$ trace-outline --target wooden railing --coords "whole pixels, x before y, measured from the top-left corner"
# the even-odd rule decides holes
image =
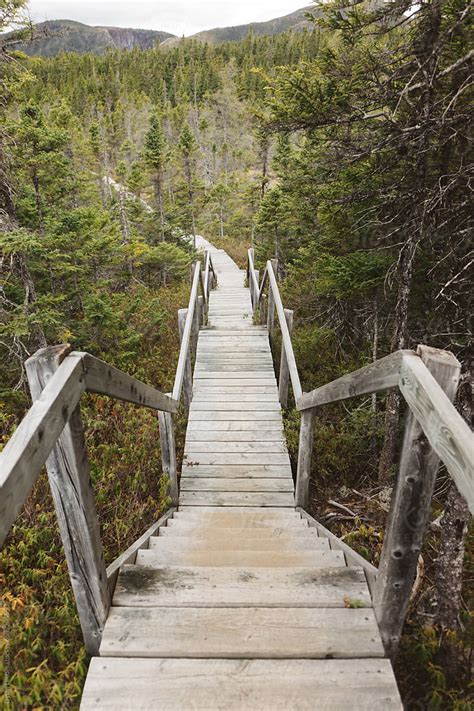
[[[183,390],[185,403],[188,407],[192,397],[191,357],[201,325],[206,319],[210,289],[216,281],[210,254],[206,253],[204,276],[199,261],[194,264],[191,292],[188,308],[179,312],[181,346],[172,396],[165,394],[87,353],[71,352],[70,346],[55,346],[40,350],[25,363],[33,404],[0,455],[0,545],[3,543],[45,463],[52,493],[86,647],[90,654],[97,655],[119,567],[124,563],[133,561],[137,550],[144,546],[162,522],[174,512],[178,501],[178,483],[174,431],[172,415],[178,411]],[[91,483],[84,431],[79,406],[81,396],[86,392],[97,393],[158,411],[163,472],[168,476],[172,509],[106,569],[104,559],[98,520]]]
[[[405,424],[404,438],[398,474],[395,481],[382,553],[378,570],[314,520],[314,525],[331,538],[333,544],[344,551],[348,560],[363,566],[367,576],[380,629],[387,653],[392,654],[396,651],[407,610],[421,548],[429,519],[431,501],[440,460],[444,463],[460,492],[467,500],[470,510],[474,513],[474,435],[453,405],[460,375],[460,363],[450,352],[419,345],[417,351],[401,350],[307,393],[302,392],[291,341],[292,312],[284,310],[279,292],[274,261],[268,261],[260,283],[254,265],[253,249],[248,252],[248,276],[255,318],[259,318],[262,325],[266,322],[271,337],[274,326],[274,308],[277,312],[282,336],[282,348],[279,387],[281,403],[286,406],[289,370],[296,407],[301,414],[301,419],[295,494],[297,507],[305,513],[308,507],[316,409],[326,404],[398,387],[410,409]],[[267,300],[264,293],[265,284],[269,284]],[[265,299],[267,303],[267,312],[265,316]]]

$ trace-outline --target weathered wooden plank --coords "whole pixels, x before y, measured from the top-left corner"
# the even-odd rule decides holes
[[[197,392],[194,397],[195,403],[204,402],[247,402],[251,403],[262,402],[271,402],[278,405],[278,399],[275,392],[269,393],[216,393],[211,390],[213,389],[207,389],[203,392]]]
[[[183,466],[182,471],[181,478],[195,477],[240,478],[238,477],[254,478],[291,478],[292,474],[290,464],[285,465],[211,465]]]
[[[0,454],[0,544],[2,544],[21,509],[58,437],[62,431],[71,414],[76,408],[85,389],[82,359],[78,354],[66,358],[46,385]],[[59,353],[65,348],[58,347]]]
[[[403,357],[400,375],[400,388],[403,395],[415,417],[420,424],[431,446],[444,463],[459,490],[468,503],[471,513],[474,513],[474,434],[452,404],[449,398],[425,366],[419,357],[407,355]],[[438,355],[440,369],[443,365],[441,358],[445,358],[445,365],[449,357],[454,368],[458,368],[457,361],[451,353],[443,352],[445,356]],[[426,352],[433,350],[424,348]]]
[[[196,396],[206,396],[210,398],[226,395],[232,396],[245,395],[270,395],[275,398],[275,390],[274,386],[262,386],[258,385],[254,386],[216,386],[210,385],[202,386],[198,380],[194,385],[193,389]]]
[[[293,480],[290,476],[277,478],[231,478],[227,477],[223,478],[196,476],[192,477],[183,477],[181,481],[181,491],[223,491],[274,492],[294,492],[294,485]]]
[[[212,438],[212,441],[202,442],[204,441],[187,440],[186,447],[186,452],[195,454],[198,453],[210,453],[214,454],[229,453],[246,453],[250,454],[254,453],[258,454],[265,453],[274,454],[287,453],[286,444],[280,440],[276,442],[274,441],[266,442],[260,441],[248,442],[240,442],[228,441],[220,442]]]
[[[206,521],[215,524],[228,526],[230,521],[233,525],[248,525],[251,521],[263,526],[266,522],[271,521],[274,526],[276,521],[280,526],[287,522],[296,522],[307,528],[307,522],[303,520],[300,513],[293,508],[267,508],[263,510],[247,507],[236,507],[232,508],[224,507],[209,507],[186,507],[184,511],[179,510],[174,514],[173,518],[168,521],[168,525],[175,525],[178,523],[194,521],[207,525]]]
[[[418,560],[431,512],[431,504],[439,463],[438,454],[427,444],[427,438],[419,421],[411,413],[406,421],[399,471],[392,494],[391,505],[374,593],[374,605],[384,645],[388,654],[395,655],[405,618],[416,573]],[[449,427],[449,412],[450,408],[459,417],[451,404],[456,392],[460,371],[460,364],[452,354],[432,349],[420,348],[421,359],[411,355],[403,359],[401,379],[413,405],[414,411],[420,413],[420,421],[434,434],[435,428],[450,450],[458,452],[456,436]],[[432,404],[429,394],[433,388],[442,394],[440,423],[436,404]],[[418,388],[418,372],[422,383],[427,383],[427,390]]]
[[[307,546],[300,550],[288,551],[280,550],[274,551],[258,549],[248,550],[241,550],[191,549],[186,546],[179,550],[175,548],[171,549],[164,546],[159,548],[145,550],[137,552],[137,565],[142,565],[155,567],[175,565],[182,566],[211,566],[220,567],[224,566],[237,567],[243,566],[254,567],[290,567],[312,566],[318,568],[323,568],[337,566],[345,566],[343,554],[337,551],[312,550]]]
[[[312,454],[314,434],[314,416],[312,410],[302,411],[300,428],[297,473],[296,482],[296,505],[304,509],[308,509],[309,493],[309,486],[311,471]]]
[[[405,355],[414,355],[414,351],[404,350],[399,350],[379,360],[316,389],[309,393],[303,394],[297,401],[297,410],[307,410],[321,405],[388,389],[398,386],[402,361]]]
[[[248,453],[210,453],[190,451],[186,451],[184,458],[186,464],[194,463],[195,465],[200,464],[208,465],[247,464],[267,464],[269,458],[268,454]],[[287,453],[274,453],[271,457],[272,464],[289,464],[289,458]]]
[[[128,565],[121,571],[115,590],[113,606],[138,607],[184,607],[188,606],[205,607],[275,607],[340,608],[345,607],[347,598],[358,601],[361,607],[372,607],[363,571],[358,568],[339,567],[322,569],[302,568],[278,568],[176,567],[150,568]]]
[[[334,658],[383,657],[383,652],[373,611],[368,609],[270,608],[148,608],[146,616],[141,609],[120,607],[111,609],[101,645],[101,656],[157,657],[226,658],[323,658],[330,654]]]
[[[199,372],[195,373],[195,380],[204,381],[208,380],[209,381],[216,380],[229,382],[230,380],[243,381],[265,381],[276,382],[271,379],[270,371],[266,370],[264,371],[233,371],[225,372],[227,371]]]
[[[301,711],[340,711],[347,708],[348,689],[350,689],[350,711],[403,711],[390,663],[384,659],[346,660],[282,660],[138,659],[99,658],[91,660],[80,711],[131,711],[148,711],[155,708],[164,711],[188,711],[192,709],[212,709],[216,711],[242,711],[249,698],[253,709],[277,711],[287,711],[291,708]]]
[[[288,533],[281,537],[270,537],[246,536],[233,540],[221,537],[217,538],[212,528],[206,528],[199,534],[191,537],[167,536],[156,536],[151,538],[148,550],[161,552],[166,551],[171,557],[174,553],[200,553],[204,554],[219,553],[227,551],[231,553],[245,551],[253,552],[266,551],[278,554],[283,553],[298,553],[302,551],[309,552],[330,550],[328,539],[324,538],[307,536],[304,540],[300,537],[292,537]]]
[[[223,412],[238,411],[251,412],[255,411],[262,412],[269,412],[271,411],[281,413],[281,408],[279,402],[264,401],[262,402],[248,402],[224,401],[212,401],[210,402],[203,399],[193,401],[192,408],[193,413],[200,412],[206,412],[210,411],[215,412]]]
[[[211,446],[215,443],[221,442],[234,443],[259,443],[278,445],[285,449],[278,449],[274,451],[286,451],[286,445],[282,431],[277,429],[270,430],[224,431],[215,431],[210,434],[209,430],[201,429],[203,430],[192,430],[187,433],[186,438],[186,443],[201,442]]]
[[[189,422],[187,432],[192,432],[200,430],[217,431],[258,431],[258,425],[251,421],[232,421],[230,420],[210,421],[206,418],[204,419],[199,418]],[[264,424],[265,430],[273,430],[283,434],[283,425],[280,417],[273,420],[269,420]]]
[[[184,368],[183,383],[183,396],[186,409],[189,410],[193,395],[192,371],[191,356],[189,347],[187,350],[187,356]],[[188,309],[180,309],[178,312],[178,328],[181,345],[183,343]]]
[[[204,420],[210,423],[216,421],[221,422],[244,421],[250,422],[261,421],[265,421],[265,427],[272,421],[281,423],[281,413],[277,411],[217,411],[207,411],[203,417],[202,411],[195,411],[191,410],[189,422],[203,421]]]
[[[267,270],[270,283],[270,289],[279,320],[283,346],[285,351],[294,397],[297,402],[302,394],[302,390],[299,376],[291,340],[291,336],[288,327],[283,306],[281,299],[275,274],[271,262],[267,262]]]
[[[180,506],[197,506],[202,505],[207,506],[211,505],[222,506],[279,507],[277,506],[288,507],[294,506],[294,494],[286,493],[226,492],[182,492],[180,499]]]
[[[87,391],[102,394],[144,407],[174,413],[178,411],[178,403],[171,397],[140,381],[110,365],[87,353],[80,353],[84,364],[86,385]]]
[[[276,387],[276,380],[274,374],[267,373],[257,378],[254,378],[251,383],[247,378],[235,377],[225,377],[225,374],[220,378],[212,378],[195,377],[193,385],[195,392],[199,389],[208,389],[222,387],[235,387],[240,388],[249,386],[250,387]]]
[[[197,307],[197,297],[199,285],[201,268],[199,261],[195,265],[187,316],[184,329],[183,334],[173,390],[173,399],[179,402],[180,400],[187,364],[193,326],[195,315],[195,311]]]
[[[66,423],[46,462],[46,466],[60,532],[67,562],[81,627],[87,651],[93,655],[98,653],[102,633],[110,605],[110,598],[97,514],[95,506],[87,457],[85,440],[79,405],[71,411],[65,406],[63,417]],[[37,400],[60,367],[63,360],[64,348],[51,347],[40,350],[25,363],[32,399]]]
[[[286,356],[286,351],[284,342],[282,342],[280,361],[279,388],[279,400],[283,408],[286,408],[288,400],[289,372],[288,362]],[[293,326],[293,311],[288,309],[284,309],[285,318],[290,336],[291,337]]]
[[[317,529],[298,525],[277,527],[278,521],[274,521],[274,526],[263,526],[255,525],[244,527],[218,526],[213,524],[200,521],[189,522],[182,520],[179,525],[164,526],[159,529],[159,536],[162,538],[175,537],[186,538],[194,538],[201,539],[203,535],[210,534],[227,539],[270,538],[282,538],[288,536],[292,538],[297,537],[309,542],[315,537],[319,537]],[[256,520],[255,524],[259,524]]]
[[[177,469],[176,450],[173,421],[171,414],[164,412],[158,412],[159,422],[159,430],[161,450],[162,468],[163,474],[169,478],[169,495],[173,506],[177,505],[179,497],[179,490]]]

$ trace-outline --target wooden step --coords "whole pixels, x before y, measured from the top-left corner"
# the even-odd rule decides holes
[[[321,537],[310,537],[303,539],[299,537],[292,537],[288,534],[278,537],[269,537],[259,538],[254,535],[238,538],[227,538],[215,536],[215,530],[208,528],[191,537],[185,538],[165,536],[154,536],[149,539],[149,550],[167,551],[171,555],[173,551],[181,553],[186,552],[191,553],[195,552],[206,553],[229,551],[264,551],[268,550],[276,553],[281,552],[294,552],[320,550],[329,550],[329,542],[327,538]]]
[[[181,478],[181,492],[190,491],[214,491],[227,492],[231,491],[244,492],[294,492],[294,483],[292,478],[288,476],[284,478],[261,478],[257,479],[247,478],[207,478],[201,475],[199,476]]]
[[[371,601],[363,569],[343,567],[316,569],[305,567],[287,569],[283,568],[179,567],[174,566],[154,568],[132,565],[122,567],[116,586],[113,601],[113,606],[138,607],[180,607],[184,606],[207,607],[304,607],[344,608],[352,600],[361,607],[371,607]]]
[[[249,454],[260,454],[264,453],[275,454],[288,454],[285,442],[280,441],[262,442],[264,441],[248,442],[243,442],[227,441],[221,442],[216,440],[210,435],[209,440],[205,442],[193,440],[186,440],[185,450],[194,453],[238,454],[242,453]]]
[[[289,507],[294,506],[294,495],[291,493],[282,493],[234,492],[187,492],[185,491],[180,494],[180,506],[208,506],[212,505],[219,506],[223,506],[276,507],[274,506]]]
[[[231,508],[220,509],[208,511],[204,509],[190,507],[174,513],[173,517],[167,521],[167,528],[183,526],[187,527],[202,526],[221,528],[238,528],[265,527],[284,529],[289,528],[302,528],[309,531],[307,521],[303,519],[293,510],[282,509],[277,512],[273,511],[247,509],[246,512]]]
[[[384,653],[373,610],[369,609],[299,608],[188,608],[154,608],[112,607],[105,625],[100,651],[100,656],[199,658],[270,658],[348,658],[383,657]]]
[[[304,550],[294,550],[290,551],[278,550],[242,550],[234,549],[228,550],[212,548],[194,550],[187,546],[180,548],[176,546],[162,546],[153,549],[139,550],[137,554],[136,564],[157,567],[174,565],[181,566],[211,566],[220,567],[224,566],[237,567],[294,567],[311,566],[318,568],[345,566],[345,560],[342,552],[333,550],[318,550],[312,545],[310,549],[307,545]],[[326,540],[321,538],[315,540]]]
[[[92,658],[81,704],[81,711],[152,711],[186,711],[195,710],[218,711],[242,711],[246,709],[257,711],[361,711],[402,711],[402,706],[389,660],[380,659],[350,660],[282,660],[122,659],[108,658]]]
[[[208,444],[220,442],[229,443],[259,443],[264,445],[277,443],[279,447],[284,447],[283,451],[287,451],[282,432],[278,429],[267,429],[240,431],[213,431],[212,433],[207,430],[188,430],[186,437],[186,447],[192,443],[204,443]],[[274,451],[282,451],[278,449]]]
[[[178,525],[164,526],[159,529],[159,537],[166,537],[174,536],[185,537],[198,537],[204,535],[212,535],[222,538],[230,538],[234,539],[249,538],[271,538],[292,537],[305,538],[310,540],[319,537],[317,529],[315,528],[293,526],[281,527],[269,527],[262,526],[236,527],[226,526],[228,527],[183,522]]]
[[[239,465],[245,464],[254,465],[263,465],[268,464],[270,458],[272,464],[289,465],[289,455],[286,453],[272,453],[271,457],[266,453],[257,453],[259,452],[249,453],[197,452],[193,449],[185,452],[183,461],[188,464],[193,461],[194,465],[200,464],[209,465],[230,465],[234,464]]]
[[[233,465],[192,465],[188,466],[184,465],[182,469],[181,480],[190,477],[200,476],[210,478],[210,477],[223,478],[240,478],[245,477],[250,479],[257,478],[292,478],[291,469],[289,465],[278,465],[274,466],[262,465],[249,465],[245,466]]]

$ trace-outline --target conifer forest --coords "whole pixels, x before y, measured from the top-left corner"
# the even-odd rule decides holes
[[[472,285],[474,273],[472,213],[472,4],[467,0],[382,1],[332,0],[310,6],[305,27],[270,35],[249,34],[237,41],[170,40],[151,48],[109,49],[100,54],[63,51],[51,58],[18,50],[19,41],[34,41],[26,0],[0,0],[0,239],[0,450],[5,446],[32,404],[24,362],[40,348],[64,343],[95,356],[165,393],[172,391],[180,345],[176,312],[188,304],[196,235],[202,235],[245,270],[250,246],[262,275],[267,260],[275,258],[283,304],[294,311],[293,347],[305,393],[396,351],[424,344],[452,352],[463,367],[454,405],[471,428],[473,415]],[[89,661],[83,641],[47,475],[42,472],[0,551],[0,706],[6,709],[78,709]],[[473,553],[468,506],[443,465],[437,475],[427,529],[394,670],[405,708],[466,711],[471,708]],[[398,389],[327,405],[318,411],[314,437],[309,513],[371,563],[378,566],[407,413]],[[106,565],[114,560],[170,507],[167,479],[163,476],[156,413],[100,395],[86,394],[80,402]],[[291,397],[284,411],[285,435],[293,467],[297,463],[300,416]],[[174,418],[178,463],[182,457],[187,417],[183,407]],[[272,345],[278,367],[279,334]]]

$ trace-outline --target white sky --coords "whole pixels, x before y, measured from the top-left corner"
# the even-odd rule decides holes
[[[311,0],[233,0],[30,0],[30,13],[33,20],[37,22],[45,20],[62,19],[71,19],[91,25],[105,25],[162,30],[178,35],[190,35],[201,30],[268,20],[284,15],[311,4]]]

